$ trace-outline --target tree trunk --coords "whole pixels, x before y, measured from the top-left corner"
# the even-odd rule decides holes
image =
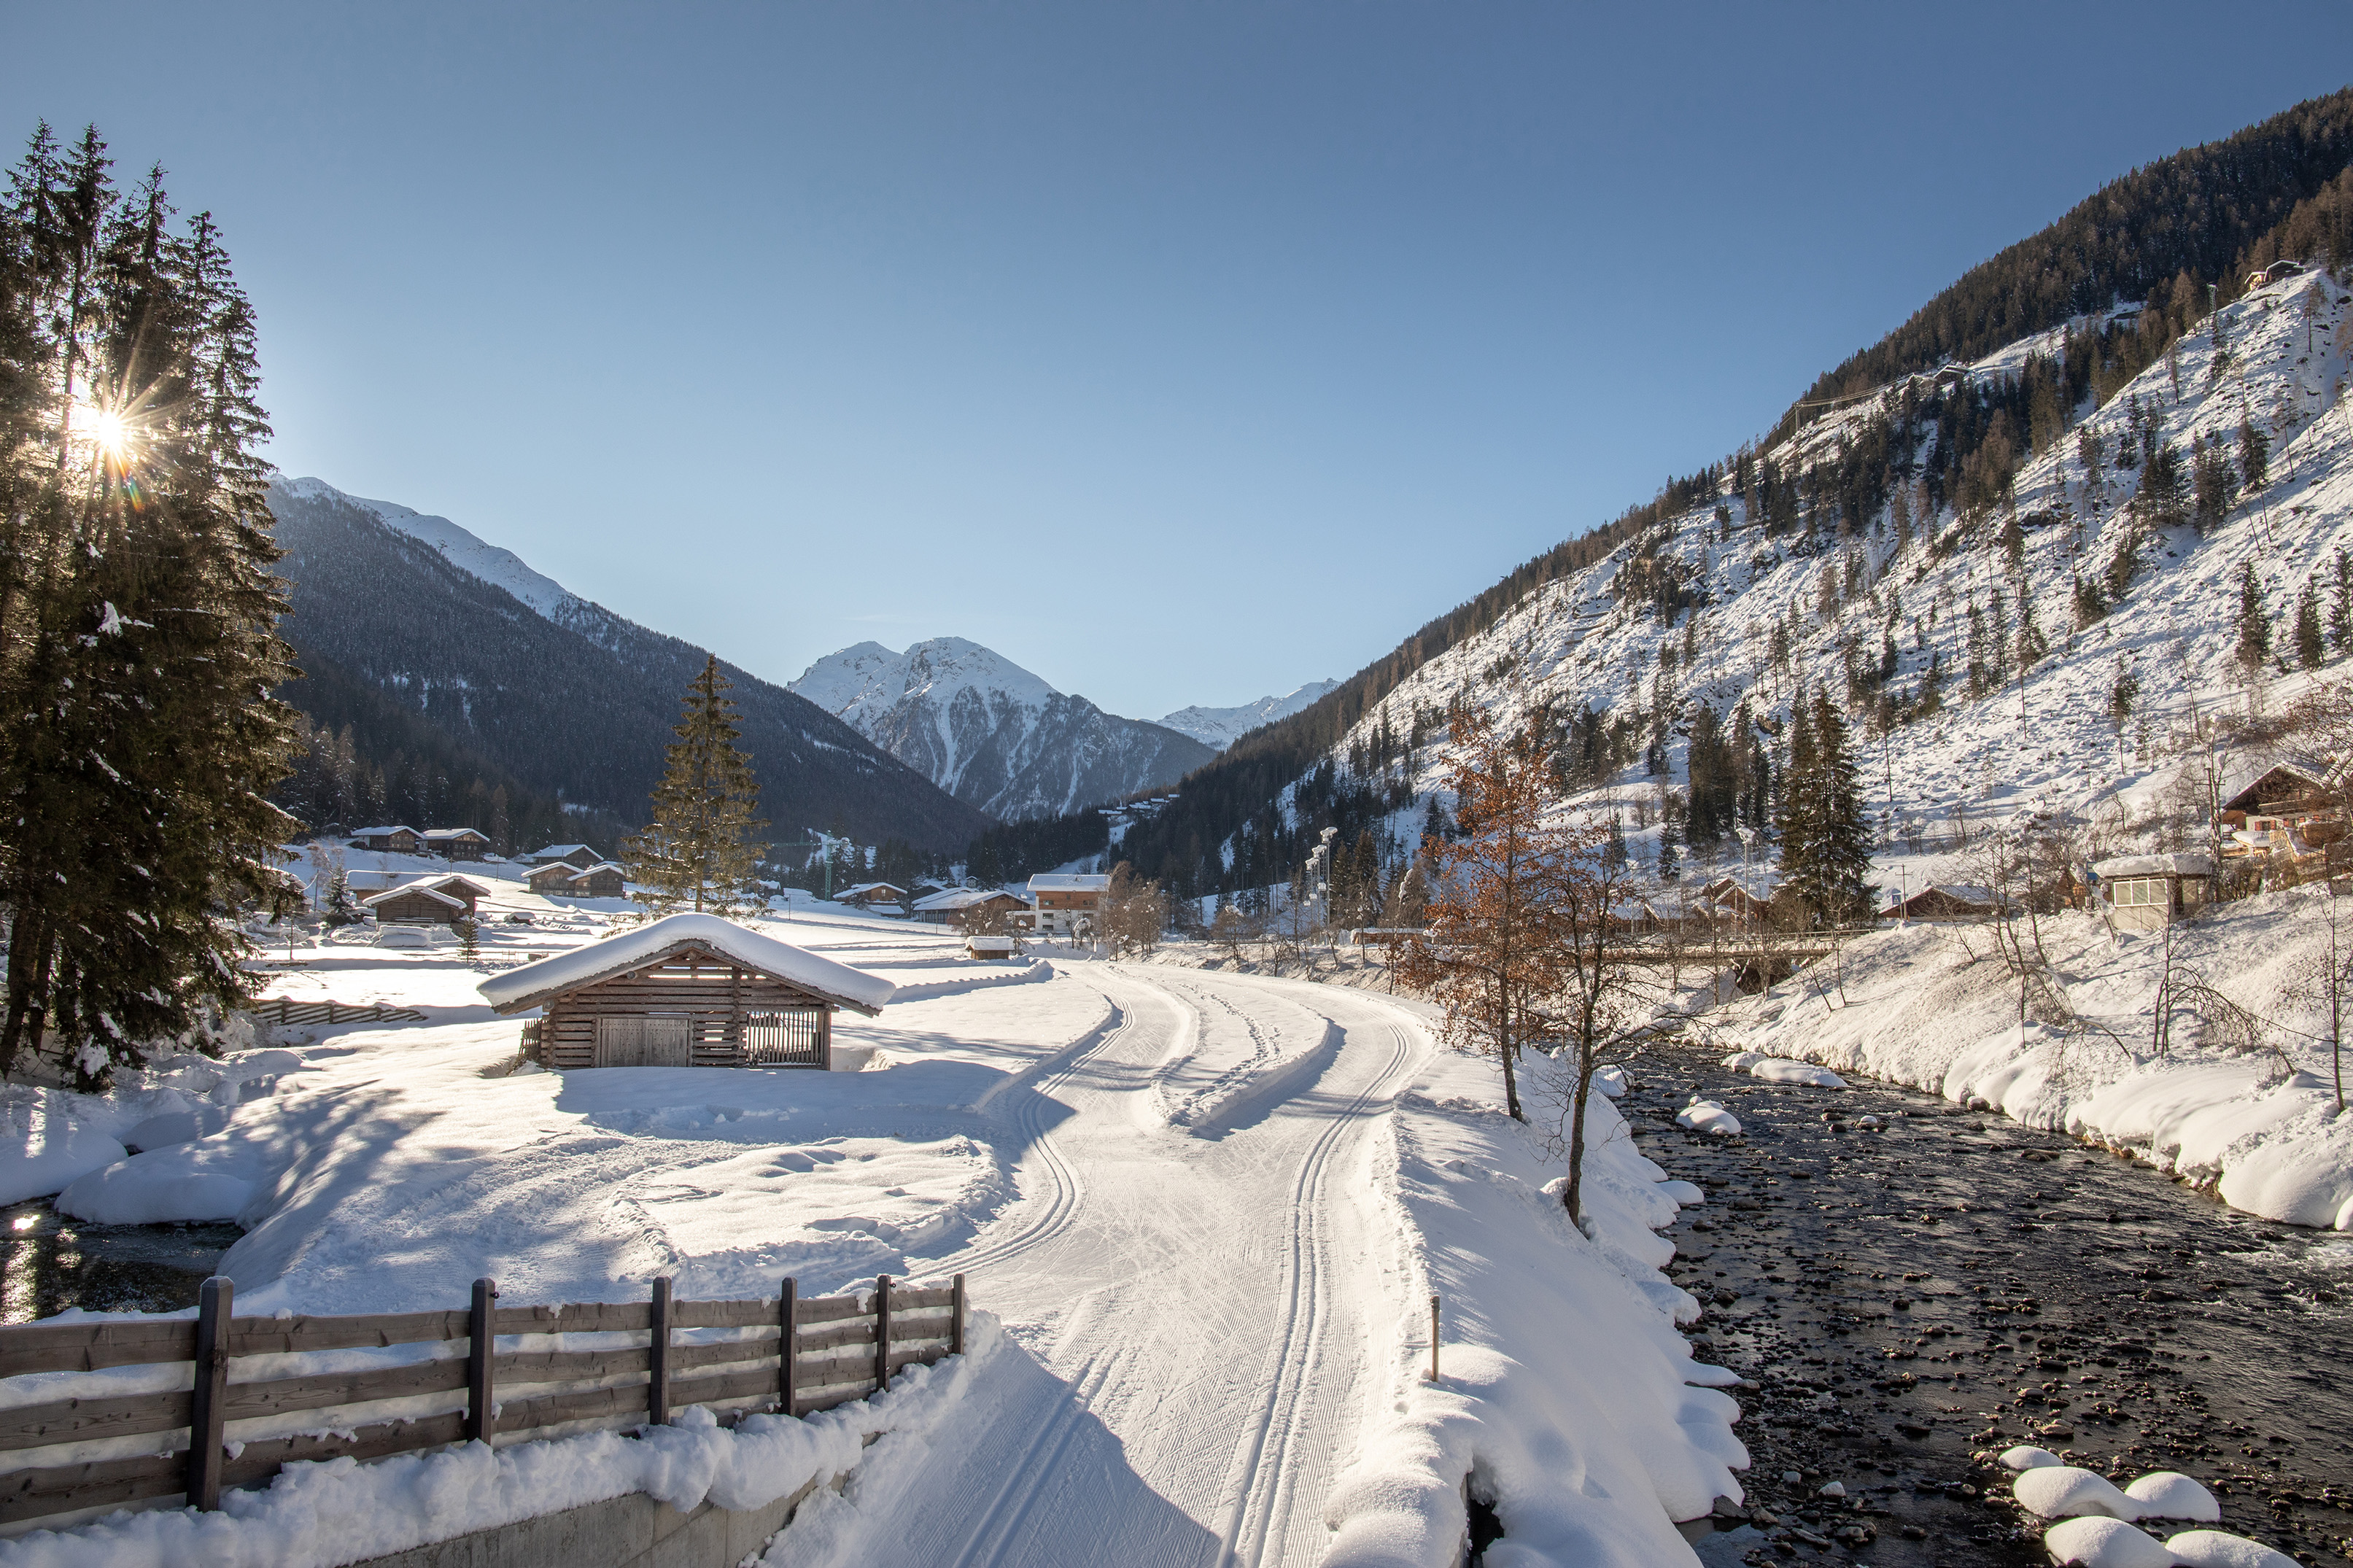
[[[1582,1163],[1585,1151],[1587,1102],[1595,1066],[1592,1051],[1587,1042],[1579,1041],[1578,1060],[1571,1114],[1567,1183],[1563,1194],[1564,1205],[1573,1222],[1581,1226],[1584,1216],[1582,1204]]]

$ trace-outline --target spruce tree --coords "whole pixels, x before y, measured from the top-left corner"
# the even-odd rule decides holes
[[[2269,439],[2250,419],[2243,416],[2239,430],[2239,461],[2244,489],[2251,494],[2266,487],[2268,480]]]
[[[1868,910],[1871,832],[1845,721],[1825,692],[1816,691],[1810,700],[1801,695],[1793,710],[1788,771],[1783,781],[1779,863],[1785,886],[1816,924],[1834,924],[1862,916]]]
[[[2329,645],[2340,655],[2353,650],[2353,555],[2341,546],[2335,551],[2333,558],[2334,586],[2327,628]]]
[[[2295,638],[2299,664],[2306,669],[2318,668],[2326,658],[2317,584],[2308,579],[2298,595],[2295,616]]]
[[[2253,562],[2242,563],[2240,584],[2240,607],[2237,618],[2237,636],[2236,656],[2250,674],[2259,669],[2270,653],[2271,629],[2262,585]]]
[[[733,913],[765,903],[752,878],[767,846],[753,837],[767,824],[754,816],[759,792],[750,760],[735,744],[740,736],[733,701],[723,694],[732,688],[712,657],[689,686],[674,742],[667,749],[665,776],[652,793],[653,816],[644,832],[624,843],[624,862],[638,889],[630,896],[659,915],[690,905],[697,912]]]
[[[112,184],[105,145],[92,129],[68,153],[42,128],[10,179],[0,250],[0,894],[11,925],[0,1072],[12,1072],[29,1048],[92,1086],[157,1043],[202,1037],[206,1015],[246,999],[237,910],[270,900],[290,819],[265,800],[294,749],[290,710],[266,695],[294,675],[274,626],[284,611],[266,497],[254,319],[207,216],[176,226],[157,173],[127,195]]]

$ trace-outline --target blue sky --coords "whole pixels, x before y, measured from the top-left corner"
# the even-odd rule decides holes
[[[260,312],[274,459],[290,472],[448,516],[586,595],[779,680],[844,643],[968,636],[1115,711],[1147,717],[1348,674],[1530,555],[1605,520],[1760,431],[1814,375],[1899,322],[1944,283],[2131,167],[2343,86],[2353,31],[2347,7],[1593,7],[1489,5],[120,5],[14,7],[0,82],[8,135],[97,121],[128,172],[162,160],[182,208],[213,210]]]

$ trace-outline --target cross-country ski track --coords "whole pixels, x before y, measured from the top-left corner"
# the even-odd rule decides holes
[[[1389,1344],[1403,1310],[1394,1215],[1381,1210],[1368,1166],[1396,1094],[1431,1047],[1417,1022],[1377,998],[1338,988],[1209,973],[1086,963],[1065,968],[1103,991],[1115,1010],[1102,1029],[993,1110],[1018,1131],[1019,1198],[960,1252],[927,1261],[921,1273],[966,1272],[975,1305],[1000,1317],[1012,1342],[975,1390],[952,1441],[931,1445],[920,1462],[865,1466],[851,1500],[890,1512],[892,1543],[873,1563],[979,1568],[993,1564],[1274,1565],[1315,1563],[1329,1538],[1322,1505],[1405,1348]],[[1245,1100],[1229,1121],[1184,1131],[1165,1121],[1166,1079],[1208,1028],[1246,1026],[1250,1040],[1316,1038],[1328,1020],[1340,1033],[1326,1066],[1263,1103]]]

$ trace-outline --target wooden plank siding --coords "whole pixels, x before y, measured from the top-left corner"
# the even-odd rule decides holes
[[[707,950],[691,950],[564,994],[547,1004],[540,1031],[543,1064],[560,1069],[582,1069],[605,1065],[689,1065],[696,1067],[829,1067],[831,1007],[825,1000],[777,978],[750,970]],[[684,1026],[683,1060],[650,1060],[662,1047],[649,1042],[638,1060],[608,1060],[617,1049],[616,1031],[606,1029],[607,1050],[599,1051],[599,1019],[681,1020]]]
[[[959,1352],[965,1330],[963,1276],[947,1287],[903,1287],[804,1300],[789,1279],[770,1300],[669,1302],[666,1314],[649,1302],[496,1308],[492,1283],[478,1282],[475,1310],[495,1336],[617,1331],[635,1335],[636,1343],[586,1350],[491,1347],[486,1377],[474,1381],[473,1314],[456,1310],[347,1317],[234,1318],[221,1280],[217,1407],[209,1417],[221,1443],[209,1463],[191,1449],[191,1427],[207,1418],[190,1389],[52,1400],[0,1409],[0,1525],[107,1505],[182,1497],[205,1508],[221,1487],[267,1487],[284,1463],[346,1457],[364,1461],[464,1441],[476,1430],[520,1442],[543,1428],[586,1421],[633,1427],[653,1412],[711,1405],[723,1425],[760,1410],[807,1415],[862,1398],[877,1387],[878,1361],[892,1373]],[[188,1363],[201,1347],[197,1322],[178,1321],[0,1326],[0,1367],[12,1375],[136,1364]],[[226,1364],[241,1356],[465,1341],[470,1355],[242,1381]],[[43,1465],[43,1451],[88,1441],[152,1436],[159,1452],[133,1458]],[[316,1430],[281,1437],[248,1436],[235,1426],[314,1411]],[[385,1420],[379,1401],[434,1397],[452,1407],[423,1416]],[[740,1339],[681,1342],[681,1331],[749,1331]]]

